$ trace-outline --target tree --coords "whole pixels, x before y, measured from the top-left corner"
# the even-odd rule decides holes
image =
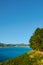
[[[29,43],[30,41],[30,47],[33,49],[43,51],[43,28],[37,28],[34,32],[32,36],[31,37]]]

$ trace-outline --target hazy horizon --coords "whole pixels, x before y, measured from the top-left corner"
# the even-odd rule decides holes
[[[43,0],[0,0],[0,42],[5,43],[12,43],[16,44],[19,43],[23,43],[28,44],[29,42],[29,40],[35,29],[39,27],[39,28],[43,28]]]

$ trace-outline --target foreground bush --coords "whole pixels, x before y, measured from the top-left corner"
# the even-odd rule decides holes
[[[32,49],[36,50],[43,51],[43,28],[37,28],[34,32],[32,36],[30,38],[30,45],[29,45]]]

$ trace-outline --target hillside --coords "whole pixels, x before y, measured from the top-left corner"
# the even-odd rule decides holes
[[[0,63],[0,65],[43,65],[43,52],[38,51],[34,50],[31,51],[26,53],[16,58],[11,59],[6,61],[2,63]]]

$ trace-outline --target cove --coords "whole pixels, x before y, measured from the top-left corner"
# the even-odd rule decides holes
[[[29,51],[33,49],[25,47],[24,47],[12,47],[8,48],[0,48],[0,62],[2,62],[9,59],[14,58],[21,55],[21,54],[25,54],[24,53]]]

